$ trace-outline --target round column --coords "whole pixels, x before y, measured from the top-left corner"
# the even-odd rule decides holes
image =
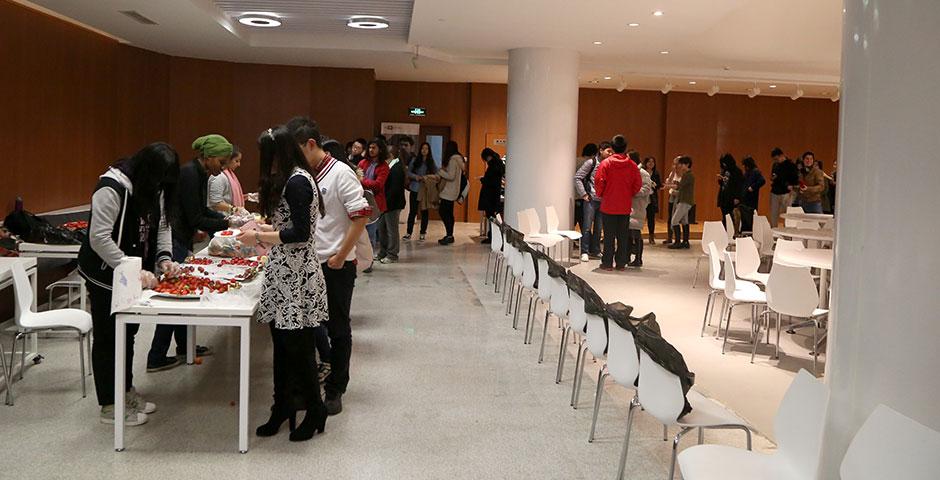
[[[940,348],[936,347],[940,334],[940,294],[940,259],[936,229],[940,223],[940,209],[937,205],[940,188],[940,137],[937,130],[940,97],[933,89],[940,84],[940,57],[934,47],[940,43],[940,4],[936,0],[876,1],[844,1],[842,80],[837,200],[837,236],[826,382],[832,388],[824,441],[821,478],[839,478],[838,469],[848,445],[862,423],[878,404],[884,404],[934,429],[940,430],[936,407],[940,392]]]
[[[543,232],[546,228],[545,208],[552,204],[558,213],[560,229],[572,229],[572,216],[573,178],[577,145],[579,53],[573,51],[550,48],[521,48],[509,50],[508,105],[508,146],[507,153],[505,219],[509,224],[518,227],[517,212],[534,207],[539,214]]]

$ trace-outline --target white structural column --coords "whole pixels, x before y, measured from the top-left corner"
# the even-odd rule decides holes
[[[934,89],[940,82],[940,3],[936,0],[845,0],[837,203],[837,233],[828,374],[832,395],[826,427],[821,478],[836,479],[845,450],[861,424],[878,404],[884,404],[934,429],[940,431],[940,415],[937,410],[940,393],[940,244],[937,230],[940,225],[940,133],[937,116],[940,111],[940,97]]]
[[[577,145],[579,53],[573,51],[549,48],[521,48],[509,51],[508,106],[508,150],[507,157],[505,218],[510,225],[518,226],[517,212],[529,208],[535,208],[539,214],[543,231],[545,227],[545,207],[553,205],[557,211],[561,229],[572,229],[570,207],[573,194],[573,178]]]

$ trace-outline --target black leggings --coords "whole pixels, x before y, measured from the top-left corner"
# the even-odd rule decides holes
[[[647,206],[647,224],[649,237],[650,239],[654,238],[656,220],[655,216],[658,211],[658,207],[651,204]]]
[[[312,327],[290,330],[277,329],[273,320],[270,325],[273,348],[274,405],[283,405],[298,409],[306,409],[310,411],[316,411],[322,409],[322,399],[317,378],[317,363],[312,351],[315,333]]]
[[[420,206],[418,198],[418,192],[410,192],[409,201],[409,212],[407,222],[407,234],[412,235],[416,218],[419,212],[421,217],[420,232],[422,234],[426,234],[429,220],[428,210],[419,210]]]
[[[446,230],[446,236],[451,237],[453,236],[454,225],[455,221],[454,214],[454,201],[440,199],[439,213]]]
[[[98,402],[100,406],[112,405],[114,401],[115,377],[115,317],[110,313],[112,296],[112,291],[97,286],[88,281],[87,288],[89,296],[94,331],[92,351],[92,367]],[[139,324],[126,324],[126,342],[125,391],[129,391],[133,386],[133,362],[135,337],[139,329]]]

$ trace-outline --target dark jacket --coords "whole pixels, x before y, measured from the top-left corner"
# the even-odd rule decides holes
[[[662,187],[662,181],[660,176],[658,170],[654,170],[650,176],[653,183],[653,191],[650,196],[650,202],[647,209],[653,213],[658,212],[659,198],[659,191]]]
[[[385,189],[386,211],[402,210],[405,206],[406,163],[400,159],[394,166],[390,167],[388,176],[385,182]]]
[[[799,173],[796,164],[792,161],[788,159],[774,164],[772,170],[771,193],[777,195],[781,195],[790,193],[789,187],[799,185]]]
[[[223,214],[207,207],[208,187],[208,173],[198,160],[193,160],[180,168],[179,177],[177,187],[179,207],[179,215],[172,225],[173,238],[192,248],[194,234],[198,229],[210,234],[228,228],[228,223]]]
[[[490,159],[487,164],[487,168],[481,181],[482,185],[478,202],[478,210],[489,212],[500,212],[500,199],[502,184],[502,179],[505,172],[505,168],[501,159]]]
[[[732,210],[735,206],[735,200],[740,201],[743,182],[743,175],[740,169],[736,165],[726,166],[721,173],[725,180],[719,180],[720,187],[718,197],[718,206],[724,210]]]
[[[746,173],[742,187],[742,203],[752,209],[757,210],[759,203],[759,194],[760,188],[765,185],[766,181],[759,169],[755,168]]]

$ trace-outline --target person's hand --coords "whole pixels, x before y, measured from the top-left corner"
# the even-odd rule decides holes
[[[161,273],[167,278],[172,278],[177,277],[180,273],[180,268],[179,264],[171,260],[162,260],[159,265]]]
[[[747,190],[749,192],[753,192],[753,188],[752,187],[748,187]]]
[[[735,205],[735,206],[739,204],[741,202],[737,199],[733,199],[733,205]]]
[[[272,225],[266,224],[258,224],[257,226],[259,231],[264,232],[269,232],[274,231],[274,227]]]
[[[152,289],[156,287],[158,283],[156,276],[151,272],[146,270],[140,270],[140,279],[142,288],[147,289]]]
[[[242,233],[237,237],[237,241],[244,245],[251,247],[255,246],[259,243],[257,235],[259,233],[256,231],[247,231]]]
[[[327,264],[329,268],[334,270],[338,270],[342,269],[346,261],[337,254],[333,254],[328,260]]]
[[[800,192],[804,192],[807,188],[807,186],[803,185],[802,184],[799,188]]]
[[[590,201],[590,196],[586,194],[582,197],[582,200],[586,201]]]

